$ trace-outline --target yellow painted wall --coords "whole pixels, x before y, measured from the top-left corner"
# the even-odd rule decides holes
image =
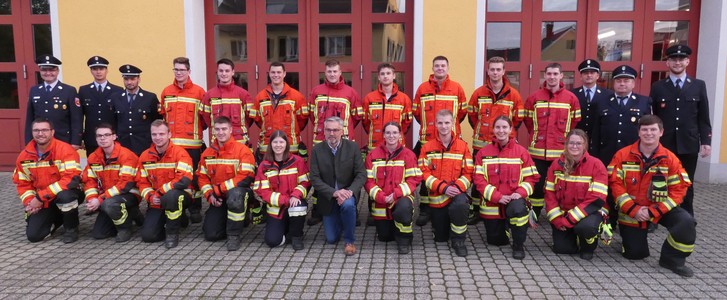
[[[428,79],[431,73],[432,59],[439,54],[447,57],[449,61],[449,70],[451,79],[461,84],[468,98],[475,89],[475,72],[483,72],[483,70],[475,70],[475,59],[477,55],[475,47],[476,35],[477,0],[456,0],[456,5],[451,1],[423,1],[424,25],[422,68],[422,82]],[[473,130],[465,120],[462,124],[462,138],[471,143]]]
[[[59,23],[63,81],[76,87],[89,83],[93,80],[86,63],[91,56],[98,55],[105,57],[110,61],[108,80],[121,87],[123,83],[118,68],[124,64],[132,64],[143,70],[140,87],[159,95],[162,89],[173,82],[172,58],[185,55],[185,39],[183,5],[181,0],[141,0],[107,1],[89,0],[58,0],[58,17]]]

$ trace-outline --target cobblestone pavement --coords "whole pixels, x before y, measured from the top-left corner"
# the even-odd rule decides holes
[[[236,252],[226,251],[224,242],[207,242],[203,240],[200,224],[193,224],[182,232],[179,247],[167,251],[161,243],[143,244],[137,231],[129,243],[116,244],[113,239],[95,240],[88,236],[95,216],[81,216],[81,240],[71,245],[62,244],[59,232],[39,243],[31,244],[25,238],[22,208],[8,173],[0,173],[0,282],[0,298],[15,299],[57,298],[88,299],[268,298],[275,299],[439,299],[543,298],[554,299],[613,298],[727,298],[727,261],[722,254],[727,249],[725,207],[727,185],[696,184],[696,213],[699,221],[696,249],[687,262],[695,271],[694,278],[684,279],[658,266],[659,249],[667,234],[663,226],[649,236],[652,256],[640,261],[628,261],[620,256],[620,236],[609,246],[599,248],[592,261],[583,261],[576,255],[554,255],[551,250],[550,227],[544,226],[530,231],[526,246],[527,257],[521,261],[512,259],[510,247],[485,246],[483,224],[469,227],[467,244],[470,254],[466,259],[454,256],[446,244],[433,243],[431,227],[414,227],[415,235],[411,254],[399,256],[394,242],[384,243],[376,241],[374,227],[357,227],[356,234],[358,253],[350,258],[343,255],[343,244],[325,245],[322,225],[305,228],[305,251],[294,252],[290,246],[270,249],[263,243],[263,225],[245,229],[242,249]]]

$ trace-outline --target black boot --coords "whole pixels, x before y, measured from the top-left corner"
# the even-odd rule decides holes
[[[66,230],[63,236],[62,241],[67,244],[72,243],[78,240],[78,229],[77,227],[75,228],[66,228]]]
[[[408,254],[410,251],[411,243],[411,239],[400,237],[396,237],[397,247],[399,255],[400,254]]]
[[[454,250],[456,255],[461,257],[465,257],[468,255],[466,246],[465,245],[465,240],[463,239],[453,239],[451,242],[451,246]]]
[[[189,208],[190,218],[191,223],[201,223],[202,221],[201,208],[201,198],[195,198],[193,203]]]
[[[419,215],[417,218],[416,222],[415,222],[417,226],[424,226],[429,222],[430,218],[429,213],[429,209],[428,205],[420,205],[420,208]]]
[[[227,250],[230,251],[238,251],[241,245],[241,239],[239,235],[228,235],[227,242]]]
[[[129,241],[131,238],[131,231],[128,229],[119,229],[117,234],[115,240],[117,243],[123,243]]]
[[[521,260],[525,258],[525,254],[523,245],[519,245],[513,244],[512,248],[513,252],[512,256],[515,259]]]
[[[481,219],[479,216],[479,206],[473,206],[473,208],[469,210],[468,223],[466,224],[471,225],[475,225],[481,221]]]
[[[313,226],[319,224],[321,221],[322,223],[322,217],[318,211],[317,209],[317,205],[313,205],[310,218],[307,221],[307,225],[309,226]]]
[[[165,247],[168,249],[174,248],[178,246],[179,239],[179,235],[177,234],[167,234],[165,241]]]
[[[295,251],[303,250],[304,248],[303,238],[301,237],[291,237],[291,241],[292,247]]]

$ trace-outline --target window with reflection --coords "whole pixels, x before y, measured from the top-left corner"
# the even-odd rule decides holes
[[[396,23],[387,23],[383,24],[377,23],[372,25],[372,35],[371,46],[372,60],[376,62],[401,62],[405,61],[405,50],[406,40],[404,24]]]
[[[406,0],[372,0],[372,13],[406,13]]]
[[[406,84],[405,75],[403,72],[399,71],[395,71],[396,76],[394,80],[394,82],[398,87],[399,91],[406,93]],[[378,73],[376,72],[372,72],[371,75],[371,83],[372,81],[371,91],[376,91],[378,88],[379,81],[378,80]],[[412,97],[414,96],[412,95],[406,94]]]
[[[228,58],[234,61],[241,62],[246,62],[248,59],[246,25],[242,24],[230,24],[226,25],[215,25],[214,29],[215,33],[215,40],[216,60],[223,58]]]
[[[266,0],[266,14],[298,14],[298,0]]]
[[[655,0],[655,10],[660,11],[688,11],[691,9],[691,5],[690,0]]]
[[[352,61],[352,41],[351,39],[352,33],[350,24],[321,24],[319,27],[319,61],[324,62],[330,59],[336,59],[342,62],[348,62]]]
[[[50,13],[50,8],[49,1],[47,0],[31,0],[31,13],[35,15],[46,15]]]
[[[562,72],[563,76],[562,82],[564,83],[564,89],[570,90],[573,89],[575,81],[575,72],[573,71],[564,71]],[[542,87],[545,81],[544,77],[545,71],[543,70],[538,73],[540,74],[539,81],[539,87]]]
[[[511,86],[515,88],[517,90],[519,90],[520,86],[520,72],[516,71],[506,71],[506,77]]]
[[[52,47],[52,42],[51,29],[50,24],[32,24],[33,31],[34,53],[34,57],[37,57],[41,55],[49,54],[53,54]]]
[[[17,78],[17,74],[14,72],[0,72],[0,109],[15,109],[19,108],[19,95]]]
[[[352,7],[351,0],[319,0],[319,13],[323,14],[332,13],[351,13]]]
[[[666,71],[652,71],[651,73],[651,77],[650,86],[655,82],[661,80],[666,79],[669,77],[669,73]]]
[[[14,38],[13,29],[12,25],[8,24],[0,25],[0,62],[14,62],[16,58],[15,57]]]
[[[632,57],[632,46],[633,26],[633,22],[599,22],[598,32],[597,55],[599,61],[630,61]]]
[[[248,73],[246,72],[236,72],[234,76],[233,75],[233,80],[235,84],[245,89],[245,90],[249,90],[248,87]],[[255,93],[252,91],[249,92],[254,95]]]
[[[270,62],[276,61],[283,62],[299,62],[299,55],[298,24],[281,24],[279,25],[267,25],[267,61]]]
[[[546,21],[542,23],[541,30],[541,60],[546,61],[574,61],[576,53],[576,22],[562,22]]]
[[[0,15],[8,15],[12,14],[10,0],[0,0]]]
[[[599,0],[599,11],[634,11],[634,4],[633,0]]]
[[[654,31],[652,53],[652,60],[657,61],[666,60],[666,49],[672,45],[681,44],[688,44],[689,25],[689,21],[654,21]]]
[[[506,61],[520,61],[521,57],[521,23],[517,22],[507,23],[509,22],[488,22],[486,28],[487,35],[486,38],[486,50],[488,59],[494,56],[499,56],[505,58]]]
[[[487,0],[487,12],[520,12],[522,9],[522,0]]]
[[[550,11],[577,11],[578,1],[576,0],[543,0],[542,5],[543,3],[543,11],[547,12]]]
[[[211,2],[214,7],[214,14],[246,14],[246,0],[215,0]]]
[[[351,86],[352,84],[352,76],[353,76],[351,72],[343,72],[342,75],[344,79],[345,84]],[[319,79],[318,83],[322,85],[325,81],[325,73],[321,72],[319,72]]]

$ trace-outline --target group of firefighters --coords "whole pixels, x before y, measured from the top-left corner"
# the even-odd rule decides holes
[[[422,226],[431,221],[435,242],[449,242],[457,256],[468,256],[465,244],[467,226],[484,220],[488,245],[511,245],[513,259],[524,259],[527,228],[536,226],[543,208],[552,228],[554,253],[576,253],[590,261],[599,239],[610,242],[616,223],[623,241],[623,257],[637,260],[649,256],[646,234],[658,223],[670,231],[662,247],[660,265],[684,277],[694,275],[684,260],[693,252],[696,235],[691,185],[697,154],[709,155],[711,132],[704,82],[685,75],[691,49],[683,44],[667,48],[668,77],[653,84],[651,98],[633,93],[637,72],[626,64],[613,70],[614,92],[597,86],[601,66],[594,60],[586,60],[578,66],[584,86],[569,91],[564,88],[562,66],[553,62],[545,68],[543,86],[524,100],[505,76],[505,60],[496,56],[488,60],[486,83],[467,99],[462,87],[448,76],[449,62],[445,56],[434,57],[430,79],[419,86],[412,100],[396,86],[394,66],[385,62],[378,67],[378,89],[361,98],[344,81],[338,61],[326,62],[324,83],[313,88],[309,100],[285,82],[285,65],[275,62],[269,68],[270,84],[253,98],[234,82],[234,62],[224,58],[217,62],[217,85],[207,91],[191,82],[189,60],[181,56],[173,60],[175,80],[159,96],[139,88],[141,69],[129,64],[119,67],[125,87],[116,87],[106,80],[108,61],[97,55],[87,61],[95,81],[78,90],[57,80],[61,61],[49,55],[37,58],[44,83],[30,90],[26,131],[27,146],[19,154],[13,178],[26,211],[27,239],[38,243],[61,226],[65,229],[62,240],[68,244],[78,240],[78,206],[84,202],[88,213],[99,212],[91,234],[96,239],[115,237],[117,242],[130,241],[134,222],[144,242],[163,241],[167,249],[178,246],[180,228],[202,221],[205,240],[227,240],[228,251],[240,249],[240,236],[247,222],[266,222],[265,243],[271,247],[290,243],[295,250],[304,249],[303,228],[311,199],[309,225],[316,225],[323,218],[316,206],[317,193],[311,186],[321,187],[323,165],[339,173],[337,155],[347,151],[340,139],[354,141],[353,130],[361,122],[369,140],[355,151],[363,161],[370,221],[382,241],[396,240],[399,254],[410,253],[413,223]],[[346,199],[364,197],[336,174],[330,187],[337,202],[321,214],[342,213]],[[307,162],[309,152],[300,134],[310,119],[314,141],[311,155],[324,148],[333,154]],[[421,127],[415,148],[407,149],[402,139],[415,119]],[[471,148],[461,137],[460,124],[466,117],[474,130]],[[258,143],[253,152],[247,130],[254,124],[261,130]],[[524,123],[530,140],[518,143],[515,132]],[[697,140],[696,154],[682,139],[682,132]],[[82,170],[77,149],[87,149],[87,165]],[[355,254],[355,246],[347,241],[345,254]],[[210,128],[210,143],[203,142],[203,130]],[[413,211],[418,198],[419,212],[415,221]],[[202,218],[202,201],[210,203]],[[146,215],[140,211],[141,202],[147,202]]]

